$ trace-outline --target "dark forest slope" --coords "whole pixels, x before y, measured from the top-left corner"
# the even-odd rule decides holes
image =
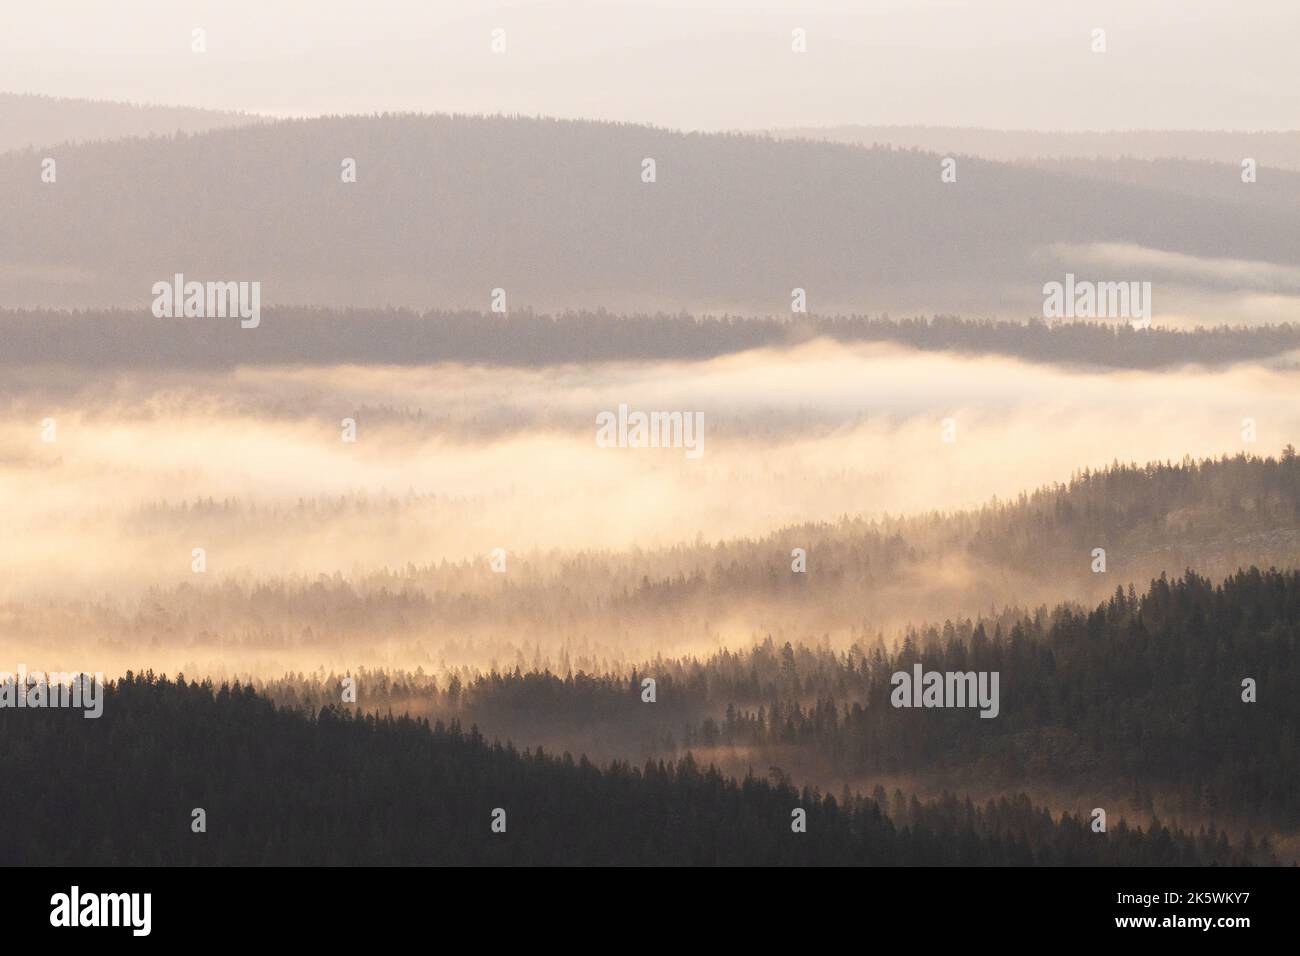
[[[148,675],[120,681],[107,697],[103,718],[85,721],[77,711],[0,711],[0,735],[11,780],[40,781],[42,799],[17,786],[0,789],[0,864],[146,864],[609,864],[1184,864],[1270,862],[1267,852],[1245,855],[1211,833],[1194,836],[1156,826],[1144,832],[1113,823],[1109,834],[1096,834],[1075,817],[1056,820],[1022,798],[1007,798],[982,806],[953,799],[913,807],[909,826],[897,827],[868,798],[841,802],[776,781],[730,780],[693,762],[599,769],[588,763],[487,745],[479,736],[406,719],[358,719],[329,709],[316,716],[280,709],[250,690],[171,682]],[[198,806],[207,811],[207,832],[191,832],[191,811]],[[807,810],[807,833],[791,832],[792,809]],[[493,833],[490,824],[494,808],[506,810],[506,833]]]
[[[919,626],[896,651],[866,640],[846,652],[768,640],[749,651],[723,651],[705,660],[655,660],[631,675],[558,674],[519,670],[477,675],[442,683],[412,674],[364,674],[362,709],[397,710],[475,722],[490,734],[529,743],[589,739],[606,741],[630,754],[668,754],[691,748],[746,754],[756,765],[814,768],[838,780],[924,774],[954,786],[1044,787],[1090,794],[1094,801],[1121,797],[1169,814],[1300,831],[1300,747],[1300,597],[1300,574],[1251,570],[1215,585],[1193,574],[1173,581],[1158,578],[1143,595],[1118,593],[1092,610],[1064,607],[1033,617]],[[987,720],[968,710],[919,711],[890,707],[891,676],[920,662],[926,671],[997,671],[1000,675],[1000,714]],[[337,699],[338,678],[315,675],[265,682],[264,689],[278,700],[316,707]],[[640,675],[658,682],[655,707],[640,702]],[[1257,703],[1240,700],[1244,678],[1255,680]]]

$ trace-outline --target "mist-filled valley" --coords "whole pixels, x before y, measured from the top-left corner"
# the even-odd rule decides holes
[[[1234,704],[1235,669],[1277,692],[1295,683],[1295,576],[1237,576],[1242,568],[1300,569],[1300,460],[1285,439],[1300,425],[1290,356],[1140,371],[820,337],[693,360],[627,360],[555,364],[241,365],[228,369],[14,367],[5,382],[3,486],[10,502],[0,546],[6,650],[32,669],[163,673],[249,686],[278,704],[311,713],[339,706],[345,679],[356,689],[344,710],[450,721],[496,740],[604,761],[697,759],[734,773],[873,795],[884,810],[906,799],[1022,792],[1054,812],[1086,815],[1101,800],[1137,825],[1213,826],[1234,839],[1272,833],[1268,852],[1294,853],[1294,712],[1260,722]],[[917,662],[936,670],[996,669],[1003,684],[997,721],[959,710],[926,722],[888,706],[891,676]],[[596,416],[619,406],[702,411],[699,457],[686,448],[601,448]],[[1182,712],[1187,700],[1220,693],[1216,713]],[[658,684],[653,707],[639,696],[644,677]],[[1253,623],[1233,637],[1216,619]]]
[[[14,776],[87,774],[103,783],[95,798],[33,802],[0,786],[0,863],[29,863],[60,832],[54,862],[99,865],[467,864],[1290,865],[1300,861],[1298,650],[1300,635],[1300,196],[1295,133],[1212,131],[1071,132],[845,125],[741,133],[555,117],[428,112],[295,116],[0,94],[0,744]],[[221,822],[208,841],[188,840],[186,815],[205,807]],[[82,674],[95,675],[100,695],[77,714]],[[1057,280],[1068,315],[1048,307]]]
[[[743,646],[770,633],[848,643],[858,631],[897,633],[905,624],[1102,595],[1189,567],[1217,577],[1251,564],[1292,566],[1300,541],[1293,465],[1239,457],[1278,455],[1300,422],[1295,373],[1258,364],[1181,368],[1143,375],[818,340],[781,352],[757,350],[696,362],[624,362],[517,369],[492,366],[239,367],[231,372],[15,369],[8,377],[0,479],[11,501],[0,546],[1,593],[20,646],[47,653],[143,639],[171,667],[234,674],[254,663],[292,669],[388,664],[488,666],[567,650],[595,662]],[[620,407],[700,411],[705,425],[691,448],[604,448],[597,443],[597,415]],[[807,573],[790,573],[793,549],[807,552]],[[1106,550],[1106,573],[1093,572],[1095,548]],[[499,549],[504,571],[489,566]]]

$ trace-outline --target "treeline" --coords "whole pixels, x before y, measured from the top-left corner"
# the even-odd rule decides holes
[[[618,674],[555,673],[547,669],[442,675],[356,672],[358,710],[409,712],[475,723],[493,736],[531,742],[562,741],[645,757],[705,748],[735,748],[757,762],[827,768],[836,779],[925,774],[973,785],[1070,787],[1086,780],[1095,793],[1184,818],[1228,819],[1294,831],[1300,828],[1300,747],[1300,699],[1291,691],[1300,684],[1300,573],[1251,569],[1215,585],[1191,572],[1173,582],[1161,576],[1139,597],[1131,587],[1089,611],[1066,605],[1017,619],[947,622],[912,630],[895,651],[878,639],[859,641],[846,652],[768,640],[747,651],[722,651],[706,659],[655,660]],[[890,706],[891,676],[918,663],[927,671],[997,671],[1000,675],[999,716],[983,720],[974,709],[913,710]],[[322,673],[258,682],[259,689],[286,704],[312,709],[339,702],[343,675]],[[655,679],[655,704],[641,700],[645,677]],[[1257,702],[1242,701],[1244,679],[1253,680]]]
[[[447,664],[457,664],[457,649],[475,641],[480,660],[495,656],[504,666],[558,665],[560,646],[583,658],[569,663],[587,667],[626,664],[716,632],[716,622],[741,609],[760,639],[767,633],[805,639],[897,628],[917,621],[1052,603],[1068,598],[1091,603],[1105,598],[1117,584],[1138,584],[1191,567],[1216,580],[1249,566],[1300,567],[1300,459],[1289,445],[1277,458],[1240,455],[1213,460],[1113,466],[973,511],[795,526],[758,538],[622,552],[545,552],[512,554],[509,575],[493,574],[486,560],[406,566],[355,575],[242,579],[150,589],[137,597],[89,596],[74,602],[9,604],[11,633],[93,634],[128,645],[157,641],[174,648],[203,645],[235,651],[263,647],[352,648],[387,639],[437,641]],[[232,500],[148,504],[124,524],[130,534],[165,534],[187,540],[266,540],[354,515],[428,521],[436,504],[420,496],[304,500],[291,506],[254,508]],[[806,549],[808,572],[791,573],[791,550]],[[1106,550],[1106,572],[1094,573],[1096,547]]]
[[[990,635],[983,626],[929,628],[907,640],[896,655],[876,649],[841,665],[847,687],[774,697],[759,708],[729,706],[721,719],[708,718],[683,735],[683,746],[797,747],[815,750],[845,775],[959,771],[962,781],[1030,781],[1056,787],[1091,778],[1100,790],[1137,796],[1141,805],[1160,793],[1163,807],[1184,816],[1265,822],[1291,832],[1300,829],[1300,747],[1300,702],[1290,690],[1300,685],[1300,576],[1250,570],[1215,587],[1193,573],[1173,583],[1159,578],[1141,598],[1119,590],[1111,601],[1087,614],[1059,607],[1049,625],[1040,617]],[[914,711],[889,706],[890,676],[920,662],[925,671],[997,671],[1000,675],[1000,714],[995,720],[979,719],[975,710]],[[1242,701],[1247,678],[1259,698],[1253,704]]]
[[[519,366],[631,360],[701,360],[760,347],[786,347],[818,336],[845,343],[884,342],[922,350],[1004,355],[1031,361],[1123,369],[1151,369],[1188,364],[1218,365],[1271,358],[1300,348],[1300,327],[1287,323],[1265,326],[1134,330],[1128,323],[973,320],[944,316],[893,319],[886,316],[798,316],[790,318],[676,314],[612,314],[602,310],[541,314],[522,309],[505,316],[469,311],[416,312],[398,309],[349,309],[267,308],[256,332],[238,336],[219,320],[159,320],[144,307],[138,310],[0,310],[0,332],[5,338],[0,364],[53,363],[96,368],[225,368],[238,364],[329,363],[381,363],[403,365],[450,362]]]
[[[1267,841],[1232,846],[1224,835],[1207,829],[1193,835],[1155,822],[1144,830],[1115,821],[1104,835],[1070,814],[1057,818],[1020,795],[979,804],[949,796],[937,801],[905,803],[906,821],[890,820],[875,798],[796,789],[782,777],[731,779],[690,759],[597,767],[587,760],[487,743],[477,731],[404,717],[357,716],[331,708],[313,713],[278,707],[249,688],[156,677],[150,672],[123,678],[108,687],[103,718],[87,721],[76,711],[0,711],[8,784],[0,789],[0,863],[8,865],[330,865],[531,864],[1000,865],[1234,865],[1277,862]],[[806,833],[792,829],[797,809],[806,813]]]
[[[1191,567],[1215,581],[1250,566],[1300,568],[1300,458],[1287,448],[1279,458],[1235,457],[1175,464],[1121,465],[1077,474],[1071,481],[971,511],[793,526],[759,537],[693,543],[652,550],[512,552],[509,574],[492,573],[485,554],[477,560],[401,566],[346,575],[252,577],[235,573],[204,583],[179,583],[128,593],[0,602],[13,646],[58,647],[91,659],[129,647],[154,646],[171,656],[155,662],[230,677],[247,661],[279,657],[272,673],[325,666],[353,666],[397,655],[412,668],[438,669],[468,664],[606,673],[662,654],[673,656],[763,640],[848,643],[884,632],[891,640],[914,622],[1010,614],[1071,600],[1092,604],[1108,597],[1117,585],[1139,584]],[[347,530],[381,519],[384,527],[435,526],[438,503],[423,496],[310,499],[290,506],[252,507],[236,499],[148,505],[123,521],[123,533],[274,548],[276,541],[332,522]],[[791,550],[807,549],[807,573],[792,573]],[[1094,573],[1094,548],[1106,549],[1106,572]]]
[[[1261,166],[1272,169],[1300,170],[1300,136],[1295,131],[1149,130],[1067,131],[1010,130],[957,127],[892,125],[886,126],[843,125],[839,126],[777,129],[771,130],[772,135],[830,141],[865,146],[887,146],[903,149],[919,149],[942,155],[971,155],[993,160],[1045,164],[1058,160],[1079,162],[1156,161],[1172,166],[1185,165],[1191,161],[1232,165],[1238,169],[1243,156],[1259,157]]]
[[[186,107],[164,106],[58,97],[36,94],[0,92],[0,152],[74,142],[103,141],[128,137],[173,136],[179,132],[196,133],[212,129],[263,122],[262,118],[251,114]]]

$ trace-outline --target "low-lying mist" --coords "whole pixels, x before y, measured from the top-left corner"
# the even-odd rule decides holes
[[[855,538],[841,535],[833,579],[818,544],[844,518],[877,519],[879,540],[903,533],[886,521],[974,508],[1111,464],[1276,452],[1300,430],[1300,383],[1287,372],[1254,365],[1144,373],[1071,371],[1017,361],[815,341],[790,351],[756,351],[695,363],[618,363],[506,369],[468,366],[242,368],[233,373],[69,373],[56,368],[17,371],[0,391],[0,492],[9,504],[0,520],[0,593],[12,643],[30,655],[82,646],[125,667],[146,651],[151,666],[312,668],[321,664],[408,666],[529,659],[538,652],[623,661],[744,643],[777,631],[816,638],[1060,599],[1087,599],[1162,570],[1234,570],[1238,560],[1289,563],[1297,548],[1294,521],[1271,517],[1262,498],[1254,541],[1147,541],[1147,553],[1114,551],[1109,578],[1089,573],[1090,549],[1115,542],[1081,540],[1044,568],[971,553],[969,536],[913,529],[903,550],[855,557]],[[700,457],[685,448],[598,447],[596,419],[624,404],[632,411],[702,413]],[[769,575],[719,596],[717,568],[737,565]],[[809,553],[806,577],[791,576],[791,550]],[[677,576],[683,583],[656,596],[650,584]],[[355,420],[355,442],[344,441],[345,419]],[[807,580],[808,594],[791,591],[789,582]]]

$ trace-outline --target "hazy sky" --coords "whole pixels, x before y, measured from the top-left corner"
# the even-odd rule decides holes
[[[1300,7],[1294,0],[988,0],[523,0],[490,4],[471,0],[275,0],[46,0],[0,4],[0,90],[297,114],[385,110],[500,112],[615,119],[689,128],[741,128],[852,123],[938,124],[1045,129],[1193,128],[1280,129],[1294,127],[1300,112],[1300,73],[1293,62]],[[807,30],[807,54],[791,53],[791,30]],[[191,30],[206,30],[207,53],[191,52]],[[506,30],[506,53],[490,51],[492,29]],[[1093,28],[1106,29],[1106,53],[1091,52]]]

